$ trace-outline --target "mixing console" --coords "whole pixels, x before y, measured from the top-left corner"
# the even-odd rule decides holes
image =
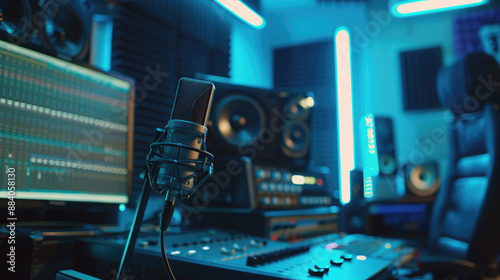
[[[319,279],[360,279],[385,278],[385,274],[395,267],[412,259],[414,249],[405,247],[400,241],[357,235],[332,234],[292,244],[248,235],[210,229],[166,236],[166,249],[173,270],[178,279],[309,279],[313,277]],[[77,258],[74,263],[78,270],[105,279],[111,279],[121,255],[125,238],[109,238],[80,240],[77,244]],[[159,244],[155,234],[150,237],[144,236],[138,239],[131,268],[127,273],[132,276],[145,279],[156,279],[166,276],[161,260]]]

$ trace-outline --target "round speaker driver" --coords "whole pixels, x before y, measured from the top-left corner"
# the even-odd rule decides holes
[[[31,24],[31,9],[28,1],[24,0],[4,0],[0,2],[0,32],[5,32],[12,36],[17,37],[22,37],[26,39],[30,37],[32,31]]]
[[[230,145],[230,148],[245,147],[253,145],[258,139],[259,135],[265,127],[266,117],[263,109],[259,103],[252,98],[248,96],[240,94],[230,94],[219,101],[215,106],[213,122],[216,134],[224,144]]]
[[[53,14],[45,14],[39,17],[38,23],[40,31],[40,36],[45,45],[60,54],[68,57],[81,59],[85,56],[89,49],[90,31],[90,16],[94,7],[90,2],[82,1],[70,1],[57,5],[58,9]],[[55,5],[54,0],[44,2],[42,9],[50,9],[51,5]]]
[[[425,165],[419,165],[411,169],[407,186],[412,193],[418,196],[423,197],[430,196],[436,193],[440,186],[440,179],[436,169],[429,167]]]
[[[379,169],[381,174],[389,174],[393,173],[396,169],[396,162],[393,156],[389,154],[380,154],[379,157]]]
[[[301,121],[291,121],[286,123],[284,128],[282,132],[281,143],[281,148],[283,153],[287,156],[291,158],[298,158],[302,157],[306,155],[309,149],[311,139],[311,135],[310,130],[306,124]]]

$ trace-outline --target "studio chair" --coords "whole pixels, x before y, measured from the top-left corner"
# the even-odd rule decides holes
[[[450,149],[448,164],[448,173],[434,203],[429,232],[429,249],[432,257],[425,257],[421,260],[423,266],[433,271],[444,270],[465,273],[471,278],[496,278],[498,274],[497,257],[500,251],[500,77],[500,69],[494,58],[482,53],[468,54],[449,67],[441,69],[437,81],[437,88],[441,104],[452,111],[455,119],[451,122],[448,138]]]

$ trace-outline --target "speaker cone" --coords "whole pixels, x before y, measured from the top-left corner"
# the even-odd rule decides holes
[[[379,156],[379,167],[380,173],[385,175],[390,174],[391,174],[396,171],[396,162],[394,158],[391,154],[382,154],[380,155]]]
[[[237,94],[233,94],[225,97],[218,102],[215,107],[213,122],[213,128],[218,136],[222,139],[224,143],[230,145],[230,148],[245,147],[253,145],[257,140],[260,134],[265,126],[266,120],[265,114],[263,108],[253,99],[245,95]]]
[[[286,123],[282,133],[281,146],[283,153],[287,156],[291,158],[299,158],[305,156],[308,152],[311,135],[308,126],[304,122],[300,121],[291,121]]]
[[[288,118],[292,120],[302,120],[308,117],[310,112],[310,108],[314,106],[314,99],[311,97],[297,96],[289,98],[285,104],[284,110]]]
[[[29,37],[31,22],[31,11],[30,6],[26,0],[2,0],[0,3],[0,32],[5,32],[13,36],[20,37],[18,36]]]
[[[431,164],[425,164],[417,166],[412,167],[408,166],[405,168],[409,169],[406,174],[408,175],[407,182],[407,186],[410,191],[414,194],[418,196],[423,197],[430,196],[436,193],[440,186],[441,181],[439,177],[437,163],[433,163]]]
[[[92,2],[86,1],[81,2],[76,0],[64,4],[60,4],[56,1],[51,0],[43,4],[42,11],[55,11],[51,13],[44,13],[40,18],[39,23],[40,35],[44,43],[50,48],[54,50],[58,53],[73,58],[83,58],[86,54],[89,48],[90,26],[90,18],[93,7]]]

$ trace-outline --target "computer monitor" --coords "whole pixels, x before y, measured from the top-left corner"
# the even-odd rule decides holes
[[[108,74],[71,63],[2,41],[0,42],[0,198],[8,198],[14,196],[16,200],[39,200],[106,203],[128,203],[130,196],[132,167],[133,135],[133,82],[125,78]],[[11,179],[15,178],[15,190],[8,189]]]

